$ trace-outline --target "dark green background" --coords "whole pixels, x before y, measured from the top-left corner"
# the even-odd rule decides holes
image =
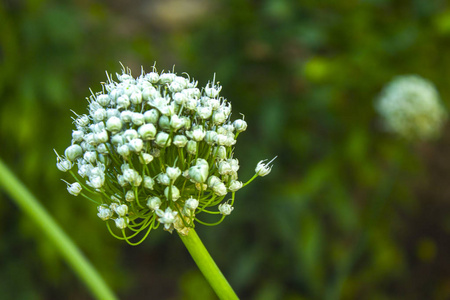
[[[259,160],[279,155],[271,174],[256,181],[238,193],[234,212],[219,226],[210,228],[199,225],[197,231],[226,276],[242,299],[450,299],[450,129],[447,125],[440,139],[426,143],[403,141],[383,131],[373,104],[382,87],[396,75],[417,74],[434,82],[447,108],[450,100],[450,6],[443,0],[290,1],[284,0],[246,1],[167,0],[153,1],[95,1],[8,0],[0,2],[0,156],[38,198],[76,242],[122,299],[215,299],[178,237],[156,230],[141,246],[132,247],[111,237],[89,201],[69,195],[60,179],[66,175],[56,169],[53,148],[61,152],[70,144],[72,124],[70,109],[84,114],[90,86],[95,92],[101,88],[99,82],[106,80],[105,71],[120,72],[119,61],[139,75],[141,64],[148,72],[156,60],[158,70],[169,69],[190,73],[203,87],[214,75],[223,85],[222,94],[232,103],[235,117],[242,111],[249,126],[236,145],[236,156],[241,162],[240,178],[249,178]],[[90,299],[90,294],[41,233],[4,193],[0,195],[0,299]]]

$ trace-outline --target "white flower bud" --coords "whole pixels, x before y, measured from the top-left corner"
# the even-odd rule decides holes
[[[230,204],[226,203],[223,203],[218,206],[218,208],[219,210],[222,215],[230,215],[234,208]]]
[[[130,190],[126,192],[125,196],[125,200],[129,202],[131,202],[135,200],[135,192],[132,190]]]
[[[65,151],[65,155],[69,161],[74,161],[79,157],[82,155],[83,151],[81,147],[77,144],[76,144],[69,146]]]
[[[214,153],[216,159],[226,159],[227,153],[226,148],[223,146],[218,146],[220,147],[216,147],[216,149]]]
[[[126,95],[121,95],[117,100],[117,107],[120,109],[125,109],[129,107],[130,105],[130,101],[128,96]]]
[[[209,165],[208,163],[205,159],[201,158],[199,158],[195,161],[195,165],[199,166],[203,166],[201,165],[208,167],[209,169]]]
[[[57,164],[56,165],[59,170],[63,172],[67,172],[68,171],[72,168],[73,164],[69,160],[62,158],[58,156],[57,160]]]
[[[228,175],[232,173],[231,165],[226,161],[221,161],[219,164],[218,168],[219,174],[224,175]]]
[[[110,99],[108,95],[102,94],[97,96],[96,100],[100,105],[104,106],[108,106],[110,102]]]
[[[127,110],[120,112],[120,118],[123,123],[130,123],[132,120],[133,112]]]
[[[183,127],[184,125],[184,118],[181,118],[176,115],[173,115],[170,120],[170,126],[175,130],[177,130]]]
[[[171,140],[169,134],[168,134],[164,132],[159,132],[156,136],[156,138],[155,143],[160,147],[169,147],[171,144]]]
[[[222,124],[226,121],[227,117],[223,111],[220,110],[213,113],[212,118],[213,124],[218,125]]]
[[[205,119],[205,120],[210,118],[212,114],[212,108],[208,106],[199,106],[201,107],[197,107],[197,114],[198,114],[200,118]]]
[[[142,98],[146,100],[146,101],[150,101],[160,97],[161,96],[159,92],[153,87],[145,87],[142,92]]]
[[[157,109],[153,109],[146,111],[144,114],[144,118],[147,123],[157,124],[159,119],[160,114],[159,113]]]
[[[154,211],[155,210],[159,209],[160,206],[162,202],[160,198],[158,197],[149,197],[147,201],[147,205],[150,209]]]
[[[133,129],[128,129],[130,130],[126,130],[123,134],[124,139],[128,141],[130,141],[134,139],[137,139],[139,136],[137,131]]]
[[[111,216],[112,218],[113,212],[109,208],[102,205],[97,207],[98,211],[98,212],[97,216],[104,221],[108,220]]]
[[[102,143],[98,145],[97,148],[98,153],[105,155],[109,153],[109,151],[107,145],[104,143]]]
[[[107,119],[108,119],[114,116],[116,117],[120,117],[120,113],[119,110],[114,108],[114,109],[111,108],[106,110],[107,114]]]
[[[185,108],[189,110],[193,110],[192,111],[197,109],[198,102],[197,99],[191,98],[187,100],[184,105],[185,105]]]
[[[119,185],[123,187],[127,185],[129,183],[124,179],[123,175],[118,175],[117,178]]]
[[[163,73],[165,74],[161,74],[159,78],[159,82],[162,84],[165,84],[170,83],[175,79],[176,75],[172,73]]]
[[[94,134],[94,142],[97,144],[104,143],[108,141],[108,134],[106,130],[102,130],[101,132],[97,133]]]
[[[219,196],[223,196],[227,194],[227,190],[225,184],[223,182],[219,182],[215,184],[214,185],[212,188],[215,193]]]
[[[97,158],[97,153],[94,151],[88,151],[84,153],[83,158],[88,162],[94,164],[96,162]]]
[[[137,153],[141,152],[143,148],[144,145],[142,140],[140,139],[134,139],[129,142],[129,148],[133,151]]]
[[[190,140],[192,141],[188,141],[187,145],[186,149],[187,147],[187,152],[192,155],[195,155],[197,152],[197,142]]]
[[[69,193],[75,196],[78,196],[80,193],[82,189],[81,185],[77,182],[76,182],[72,184],[68,184],[67,189]]]
[[[221,181],[217,176],[213,175],[208,178],[207,183],[208,187],[212,188],[215,185],[221,183]]]
[[[241,132],[245,131],[247,128],[247,124],[244,120],[238,119],[234,121],[233,124],[234,127],[238,133]]]
[[[239,165],[239,161],[236,159],[229,159],[228,161],[230,164],[233,172],[237,172],[238,171],[240,167]]]
[[[170,129],[170,120],[168,116],[163,115],[163,116],[160,117],[158,123],[159,127],[160,127],[164,130],[165,130],[169,131]]]
[[[156,213],[159,217],[158,221],[162,224],[164,224],[164,226],[165,230],[169,230],[169,231],[173,230],[173,225],[177,219],[177,216],[178,212],[174,211],[169,207],[167,207],[165,211],[163,211],[159,209],[156,210]]]
[[[222,88],[221,86],[217,86],[209,87],[209,83],[205,88],[205,95],[209,97],[213,98],[217,97]]]
[[[150,154],[146,153],[141,153],[140,157],[139,155],[139,160],[141,164],[149,164],[152,160],[153,162],[154,157]]]
[[[89,181],[87,181],[87,185],[88,184],[92,187],[96,189],[100,189],[104,184],[104,180],[105,180],[104,176],[99,176],[95,175],[97,176],[90,176]]]
[[[202,141],[206,134],[206,133],[202,126],[198,126],[191,132],[192,138],[193,140],[198,141],[196,142]]]
[[[186,200],[185,205],[184,207],[189,210],[190,210],[194,211],[193,210],[197,209],[198,205],[199,205],[199,201],[198,200],[191,197],[190,198]]]
[[[181,147],[179,148],[185,147],[188,141],[186,137],[187,136],[181,135],[177,135],[174,137],[173,144],[177,147]]]
[[[214,131],[207,131],[205,137],[205,142],[209,144],[209,145],[213,145],[216,142],[217,138],[217,133]]]
[[[158,182],[163,185],[167,185],[166,186],[170,184],[171,180],[170,179],[166,173],[160,173],[159,175],[158,173],[157,180]]]
[[[178,188],[174,185],[173,185],[165,188],[164,193],[165,197],[169,200],[175,201],[179,199],[180,197],[180,192]]]
[[[182,93],[177,93],[173,95],[173,100],[179,105],[184,105],[188,98],[187,98],[186,94]]]
[[[73,142],[79,142],[83,141],[84,133],[83,131],[79,130],[73,130],[72,134],[72,138]]]
[[[137,92],[132,93],[130,97],[130,102],[135,105],[141,104],[142,102],[142,94],[140,92],[136,91]]]
[[[154,84],[158,82],[160,77],[158,73],[154,72],[149,72],[151,73],[146,74],[144,78],[150,82]]]
[[[134,125],[139,126],[145,123],[145,120],[143,114],[139,113],[133,113],[132,116],[132,121]]]
[[[116,227],[120,229],[124,229],[128,226],[129,220],[129,218],[118,218],[114,220],[115,222]]]
[[[209,170],[208,166],[202,165],[195,165],[189,169],[189,176],[194,182],[201,183],[205,182],[208,178],[208,174]]]
[[[260,161],[257,165],[255,169],[255,173],[260,176],[265,176],[269,174],[270,173],[273,166],[269,165],[278,157],[274,157],[272,160],[267,163],[264,162],[268,159]]]
[[[90,121],[88,116],[87,115],[83,115],[79,117],[78,117],[75,122],[77,126],[77,127],[81,127],[81,128],[86,126],[88,125]]]
[[[123,217],[127,215],[128,213],[128,206],[125,204],[121,204],[123,205],[119,205],[115,208],[115,212],[121,217]]]
[[[236,180],[232,180],[228,188],[230,192],[235,192],[242,188],[243,184],[242,182]]]
[[[117,134],[113,136],[112,135],[111,142],[112,144],[116,146],[123,145],[125,141],[124,140],[122,135],[118,134]]]
[[[181,174],[181,170],[177,167],[167,167],[166,169],[166,173],[169,178],[173,181],[175,181]]]
[[[130,150],[128,146],[129,145],[122,145],[117,148],[117,152],[124,158],[127,158],[130,154]]]
[[[155,181],[150,177],[148,176],[144,176],[143,184],[145,188],[150,189],[148,190],[153,190],[154,188]]]
[[[92,116],[94,120],[94,121],[99,122],[105,119],[107,115],[106,112],[106,110],[102,108],[99,108],[94,112]]]
[[[151,123],[149,124],[145,124],[139,127],[138,132],[142,139],[145,140],[150,140],[154,139],[157,132],[157,131],[156,127],[152,124]]]

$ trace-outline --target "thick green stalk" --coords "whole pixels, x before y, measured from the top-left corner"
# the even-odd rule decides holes
[[[56,247],[67,262],[73,269],[80,278],[88,287],[93,295],[98,299],[117,299],[114,294],[103,280],[99,274],[84,256],[73,242],[64,232],[40,203],[14,175],[0,159],[0,185],[35,224],[39,226],[42,231],[48,236],[50,240]]]
[[[180,237],[183,242],[200,270],[203,274],[219,298],[223,300],[239,299],[228,282],[223,275],[220,270],[217,266],[195,231],[192,227],[187,236],[179,234]]]

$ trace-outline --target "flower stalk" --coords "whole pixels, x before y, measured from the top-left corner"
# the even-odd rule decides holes
[[[226,279],[214,261],[205,247],[194,229],[192,228],[188,235],[178,234],[186,247],[200,270],[203,274],[208,282],[215,292],[220,299],[224,300],[239,299]]]
[[[3,188],[6,192],[32,221],[44,232],[79,278],[84,282],[96,299],[112,300],[117,299],[113,292],[107,285],[100,275],[91,264],[84,256],[74,243],[61,228],[34,196],[28,190],[14,175],[0,159],[0,188]]]

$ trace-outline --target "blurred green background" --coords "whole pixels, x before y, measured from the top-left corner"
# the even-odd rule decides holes
[[[440,139],[426,143],[403,141],[383,130],[373,104],[382,87],[396,75],[417,74],[434,82],[447,108],[450,102],[450,5],[444,0],[289,1],[285,0],[242,1],[170,0],[148,1],[110,1],[2,0],[0,4],[0,156],[39,199],[80,247],[122,299],[216,299],[178,237],[161,230],[153,232],[141,246],[132,247],[111,237],[90,201],[69,195],[55,164],[54,148],[61,152],[70,144],[72,125],[70,109],[84,114],[90,86],[95,92],[101,88],[99,82],[106,80],[105,71],[120,72],[119,61],[139,75],[141,64],[148,72],[156,60],[158,70],[175,68],[179,73],[187,72],[204,86],[214,73],[223,86],[222,94],[233,104],[233,112],[243,112],[250,128],[240,136],[235,152],[241,163],[240,178],[251,177],[258,161],[278,155],[272,173],[250,185],[238,193],[234,212],[218,227],[199,226],[197,231],[219,266],[242,299],[450,299],[450,129],[447,125]],[[89,293],[41,232],[22,213],[6,194],[0,192],[0,299],[92,299]]]

